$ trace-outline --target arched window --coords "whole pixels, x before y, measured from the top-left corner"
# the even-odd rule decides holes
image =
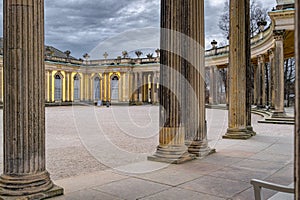
[[[55,90],[54,97],[55,101],[62,101],[62,76],[61,78],[60,74],[56,74],[55,77]]]
[[[119,80],[118,76],[113,76],[111,80],[111,100],[119,100]]]
[[[77,73],[74,77],[74,100],[80,100],[80,77]]]
[[[94,99],[96,100],[100,100],[100,78],[99,77],[95,77],[94,80]]]

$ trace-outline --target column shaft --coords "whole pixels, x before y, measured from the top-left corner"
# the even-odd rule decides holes
[[[3,145],[4,151],[4,163],[3,174],[0,179],[0,195],[9,196],[20,196],[33,195],[30,199],[40,199],[63,194],[63,189],[55,188],[46,169],[45,154],[45,109],[44,105],[45,91],[44,41],[44,0],[4,0],[4,56],[4,89],[5,93],[4,102],[4,116],[3,120],[4,126],[4,141]],[[51,194],[50,190],[56,190]]]
[[[254,73],[254,81],[253,85],[254,83],[254,87],[253,96],[254,94],[253,98],[253,102],[256,106],[258,104],[258,100],[257,102],[258,96],[258,88],[257,90],[258,86],[258,82],[257,78],[258,80],[258,75],[257,70],[258,72],[258,67],[257,65],[253,65],[254,71],[253,69]]]
[[[185,66],[188,84],[186,88],[186,97],[188,97],[185,103],[185,109],[189,110],[188,115],[186,128],[187,126],[186,139],[193,142],[189,143],[189,152],[199,157],[203,157],[214,151],[208,147],[206,122],[205,101],[205,67],[204,48],[205,44],[204,17],[204,1],[193,0],[191,1],[185,1],[186,6],[184,23],[186,32],[185,33],[188,37],[185,43],[187,44],[182,53],[187,52]],[[214,66],[213,71],[213,83],[214,103],[217,103],[217,86],[218,82],[216,76],[217,69]]]
[[[178,164],[192,159],[195,157],[187,152],[187,148],[185,145],[185,128],[182,113],[184,109],[184,105],[182,103],[182,93],[185,86],[184,81],[182,78],[185,68],[183,65],[183,59],[184,41],[183,43],[184,35],[179,34],[184,32],[184,20],[187,15],[187,7],[190,2],[195,2],[195,0],[188,1],[184,0],[179,0],[175,1],[171,0],[161,0],[161,45],[160,74],[161,72],[160,81],[160,115],[159,119],[160,123],[159,141],[159,145],[155,154],[148,159],[150,160],[174,163]]]
[[[294,177],[295,183],[295,199],[300,199],[300,66],[300,20],[300,0],[296,0],[295,3],[295,7],[296,11],[295,16],[295,30],[296,28],[295,35],[295,46],[296,66],[296,81],[295,90],[296,94],[295,103],[295,114],[296,112],[295,121],[295,125],[296,123],[295,130],[295,142],[294,146],[295,146],[294,152],[295,150],[294,173],[295,179]]]
[[[3,74],[3,67],[1,67],[0,72],[0,104],[4,103],[3,102],[3,77],[4,79]]]
[[[230,26],[231,30],[230,35],[230,77],[229,81],[230,85],[229,116],[228,118],[229,126],[226,134],[223,138],[238,139],[249,139],[252,135],[248,133],[247,124],[247,97],[246,93],[247,87],[247,67],[249,67],[249,61],[250,57],[248,51],[250,49],[249,42],[249,0],[240,1],[242,0],[230,0]]]
[[[216,67],[212,66],[214,67],[210,67],[210,80],[209,85],[210,83],[210,90],[209,95],[210,93],[209,99],[209,103],[212,105],[216,105],[217,103],[217,80]]]
[[[268,52],[269,54],[270,70],[270,85],[269,94],[270,108],[273,109],[274,109],[275,96],[274,83],[275,70],[274,69],[274,52],[273,50],[269,50]]]
[[[284,51],[283,42],[285,35],[285,31],[281,30],[279,30],[274,31],[275,44],[274,61],[274,73],[275,75],[274,80],[275,100],[274,104],[275,108],[275,110],[272,117],[283,117],[285,116],[284,103]]]

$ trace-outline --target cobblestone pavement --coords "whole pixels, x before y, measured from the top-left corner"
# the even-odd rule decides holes
[[[257,124],[261,117],[254,115],[252,117],[254,129],[258,135],[246,141],[234,140],[223,140],[221,136],[225,134],[227,127],[227,111],[221,110],[207,110],[208,132],[209,146],[217,149],[217,153],[200,160],[196,160],[182,165],[170,165],[146,161],[148,155],[153,154],[158,143],[158,114],[159,110],[157,106],[138,106],[134,107],[118,106],[107,107],[79,106],[71,107],[52,107],[46,108],[47,152],[47,168],[50,172],[53,180],[59,185],[64,187],[66,195],[62,197],[54,198],[56,200],[68,200],[85,199],[89,200],[116,199],[225,199],[243,200],[253,199],[253,192],[249,182],[253,177],[282,184],[289,185],[293,180],[293,126],[265,124]],[[275,192],[266,191],[265,196],[270,198]],[[2,123],[0,127],[2,133]]]

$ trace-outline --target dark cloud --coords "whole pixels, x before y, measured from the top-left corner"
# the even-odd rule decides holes
[[[115,51],[119,51],[122,47],[125,50],[147,48],[151,46],[155,48],[158,46],[159,37],[159,29],[158,31],[160,16],[160,0],[45,0],[45,34],[46,44],[54,46],[64,51],[68,49],[72,51],[72,55],[76,57],[80,57],[86,52],[91,52],[96,56],[98,53],[100,59],[102,52],[112,50],[107,48],[107,45],[102,47],[107,49],[102,49],[100,44],[104,43],[108,44],[112,43]],[[224,38],[218,29],[217,25],[220,13],[223,11],[224,0],[205,0],[206,30],[206,47],[209,48],[209,44],[212,39],[216,39],[220,41]],[[0,3],[0,24],[2,28],[2,0]],[[276,0],[266,0],[262,3],[266,5],[272,4]],[[112,38],[117,38],[118,43],[112,42]],[[147,46],[139,46],[140,40],[143,45]],[[134,40],[129,43],[125,40]],[[3,31],[1,28],[0,32],[1,36]],[[124,37],[130,33],[130,37]],[[110,54],[115,55],[117,52]],[[150,45],[151,41],[153,45]]]

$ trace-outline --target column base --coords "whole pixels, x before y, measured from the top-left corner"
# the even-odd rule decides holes
[[[186,144],[188,147],[188,149],[189,153],[193,154],[197,157],[199,158],[203,158],[211,154],[216,153],[216,150],[209,147],[207,142],[199,141],[193,141],[189,142],[186,142]]]
[[[247,126],[248,133],[252,135],[252,136],[256,136],[256,132],[254,130],[252,126]]]
[[[150,161],[161,162],[173,164],[181,164],[185,162],[190,161],[196,158],[196,156],[192,154],[188,153],[187,148],[186,146],[158,146],[157,149],[156,153],[152,156],[149,156],[148,159]]]
[[[223,137],[223,139],[240,139],[245,140],[251,138],[252,136],[247,129],[228,129],[226,134]]]
[[[64,194],[63,188],[54,185],[50,179],[50,174],[46,171],[41,173],[32,175],[23,175],[14,176],[2,175],[0,179],[0,199],[8,200],[12,200],[16,199],[21,200],[35,200],[44,199]]]
[[[272,116],[272,118],[285,118],[287,116],[285,112],[283,111],[284,112],[273,111]]]
[[[34,194],[30,195],[20,196],[1,196],[0,194],[0,200],[39,200],[46,199],[54,197],[63,195],[64,191],[63,188],[59,187],[60,186],[53,185],[53,187],[47,191]]]

